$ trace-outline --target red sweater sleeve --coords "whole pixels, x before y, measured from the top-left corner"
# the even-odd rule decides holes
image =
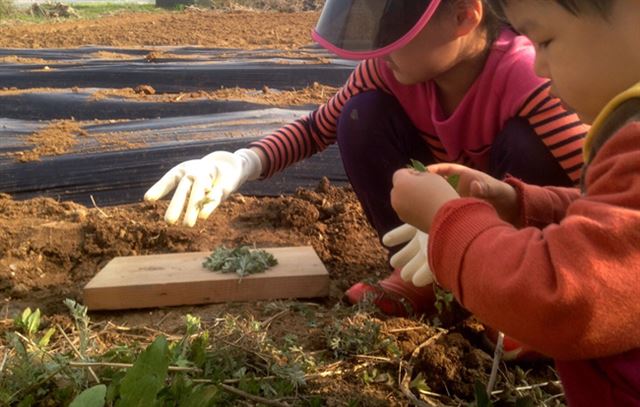
[[[574,188],[552,187],[543,187],[527,184],[515,178],[511,177],[504,180],[514,187],[518,193],[521,214],[520,215],[521,224],[525,226],[543,227],[553,223],[558,223],[565,217],[567,209],[572,202],[580,197],[580,193],[578,189]]]
[[[346,84],[326,103],[320,106],[308,115],[286,125],[260,140],[249,145],[261,149],[268,161],[262,173],[262,178],[266,178],[281,170],[326,148],[335,142],[337,123],[343,107],[350,98],[360,93],[370,90],[378,89],[389,92],[378,71],[377,60],[370,59],[362,62],[358,65],[348,79]]]
[[[526,202],[530,209],[546,221],[559,217],[566,205],[565,218],[544,228],[528,227],[519,230],[500,220],[491,205],[475,199],[462,199],[450,202],[438,212],[430,232],[430,264],[439,282],[451,291],[463,305],[488,324],[556,359],[577,359],[601,357],[640,347],[640,228],[640,123],[632,123],[621,130],[604,145],[589,167],[586,180],[586,195],[577,199],[564,197],[550,189],[532,193],[533,201]],[[543,206],[554,201],[546,213]]]

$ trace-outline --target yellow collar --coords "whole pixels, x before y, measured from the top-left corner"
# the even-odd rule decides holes
[[[591,150],[593,141],[603,126],[610,114],[618,107],[627,100],[640,97],[640,82],[630,88],[615,97],[603,108],[594,121],[586,137],[583,150],[583,154],[585,162],[588,162],[590,150]]]

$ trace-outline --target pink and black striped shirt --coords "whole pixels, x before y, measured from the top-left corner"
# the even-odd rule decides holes
[[[588,127],[582,124],[575,114],[566,110],[558,99],[550,94],[550,82],[537,76],[533,70],[535,51],[529,40],[505,28],[493,44],[483,70],[450,116],[445,115],[438,101],[436,85],[433,81],[412,85],[401,85],[382,59],[363,60],[350,76],[346,84],[327,102],[309,114],[279,129],[249,146],[261,148],[268,160],[262,174],[264,179],[292,164],[323,150],[336,141],[337,123],[343,107],[350,97],[365,91],[381,90],[395,96],[422,135],[423,139],[437,161],[461,163],[484,171],[488,169],[489,156],[493,141],[508,120],[517,117],[525,119],[547,147],[570,178],[577,183],[583,162],[581,150]]]

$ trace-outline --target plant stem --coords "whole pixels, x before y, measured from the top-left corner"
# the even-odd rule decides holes
[[[504,332],[499,332],[495,349],[492,367],[490,377],[486,389],[487,394],[491,395],[497,379],[498,368],[503,356],[504,350],[503,342],[504,342]]]
[[[239,396],[258,403],[270,406],[279,407],[289,407],[289,404],[273,400],[268,399],[258,396],[252,395],[227,384],[222,383],[218,385],[224,390],[235,395]]]
[[[558,386],[562,383],[559,381],[548,381],[550,382],[541,383],[525,386],[516,387],[512,388],[514,391],[521,391],[532,390],[532,389],[544,387],[550,385],[554,385]],[[505,392],[505,390],[496,390],[491,393],[491,395],[498,395]]]
[[[5,365],[8,358],[9,352],[9,350],[7,350],[4,354],[2,362],[0,364],[0,374],[1,374],[3,370]]]
[[[56,324],[56,326],[67,342],[69,344],[76,355],[78,357],[83,360],[85,359],[66,334],[62,328],[59,324]],[[92,369],[91,367],[88,367],[88,370],[95,381],[96,383],[100,383],[100,380],[96,374]]]
[[[130,368],[134,365],[130,363],[104,362],[96,362],[76,361],[72,361],[67,364],[71,367],[103,367],[126,368]],[[196,368],[176,366],[169,366],[167,371],[178,372],[194,372],[201,373],[203,369]]]

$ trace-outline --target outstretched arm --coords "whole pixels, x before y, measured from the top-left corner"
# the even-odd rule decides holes
[[[323,150],[335,142],[337,123],[343,107],[350,98],[360,93],[371,90],[381,90],[389,92],[380,75],[377,60],[371,59],[362,62],[358,65],[348,79],[347,83],[326,103],[322,105],[308,115],[289,124],[260,140],[249,145],[253,148],[260,149],[266,159],[266,164],[263,168],[262,178],[266,178],[281,170],[318,152]]]

